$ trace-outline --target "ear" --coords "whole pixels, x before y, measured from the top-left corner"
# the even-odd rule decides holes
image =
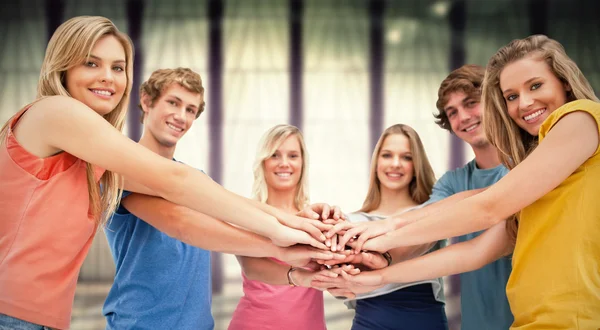
[[[145,93],[143,93],[141,97],[140,103],[143,111],[147,114],[149,111],[151,104],[151,99],[149,95]]]
[[[568,82],[563,82],[564,87],[566,92],[572,92],[572,89]]]

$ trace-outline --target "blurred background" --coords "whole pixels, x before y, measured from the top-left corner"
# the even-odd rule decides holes
[[[433,115],[439,84],[451,70],[467,63],[484,65],[496,50],[513,39],[536,33],[546,34],[562,43],[596,90],[600,87],[600,63],[598,59],[600,2],[593,0],[188,0],[109,0],[101,1],[59,0],[5,0],[0,15],[0,122],[4,122],[35,97],[37,81],[47,42],[55,28],[66,19],[80,15],[101,15],[109,18],[134,41],[136,51],[133,93],[125,133],[136,141],[140,135],[137,88],[158,68],[190,67],[202,75],[206,90],[206,110],[179,144],[175,158],[202,169],[229,190],[245,196],[250,195],[255,148],[262,133],[275,124],[290,123],[303,129],[310,157],[311,201],[340,205],[344,211],[351,212],[361,207],[367,189],[369,161],[373,146],[383,129],[395,123],[409,124],[419,132],[438,178],[447,170],[461,166],[473,157],[469,147],[435,125]],[[103,233],[99,233],[80,275],[72,325],[72,329],[103,329],[102,304],[114,276],[114,266]],[[239,266],[233,256],[213,254],[213,311],[217,329],[225,329],[242,292]],[[349,329],[353,313],[326,293],[326,316],[329,329]],[[446,279],[447,310],[452,329],[460,329],[458,285],[457,279]]]

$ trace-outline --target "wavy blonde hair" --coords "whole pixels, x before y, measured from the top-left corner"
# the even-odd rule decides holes
[[[553,73],[560,81],[569,86],[571,90],[567,92],[567,101],[582,99],[598,100],[590,84],[576,64],[566,53],[564,47],[558,42],[543,35],[533,35],[526,38],[514,40],[500,49],[490,59],[486,68],[482,94],[482,101],[484,112],[483,120],[486,135],[491,144],[497,149],[500,160],[508,169],[514,168],[526,158],[537,146],[537,138],[521,128],[512,120],[508,113],[506,102],[503,96],[499,80],[501,72],[507,65],[524,58],[531,57],[546,62]],[[512,239],[515,240],[518,226],[518,214],[516,214],[507,223],[507,228]]]
[[[395,134],[401,134],[408,138],[413,159],[414,169],[414,175],[409,185],[409,193],[412,199],[417,203],[421,204],[428,200],[435,182],[435,175],[429,161],[421,140],[417,132],[410,126],[403,124],[396,124],[389,127],[383,132],[376,145],[373,152],[371,161],[369,185],[367,195],[359,212],[369,212],[379,207],[381,200],[381,184],[377,174],[377,168],[378,158],[385,139],[389,136]]]
[[[65,87],[65,79],[67,70],[83,63],[88,59],[94,46],[100,38],[109,35],[113,36],[120,42],[124,49],[126,57],[126,68],[127,84],[123,97],[114,110],[103,116],[114,127],[122,131],[127,110],[132,86],[133,60],[134,52],[131,40],[127,35],[119,31],[115,25],[108,19],[100,16],[78,16],[68,20],[59,26],[52,36],[48,44],[42,66],[38,83],[36,100],[49,96],[61,95],[71,97]],[[87,162],[87,175],[90,209],[95,218],[98,225],[104,225],[116,207],[122,192],[119,188],[120,176],[110,171],[105,171],[99,182],[96,182],[94,174],[94,166]],[[4,143],[12,117],[3,127],[0,133],[0,143]],[[100,185],[102,185],[102,194],[100,194]]]
[[[256,155],[255,161],[253,166],[254,180],[252,191],[252,198],[264,203],[268,200],[268,190],[265,177],[264,168],[264,164],[265,160],[272,156],[285,140],[291,136],[296,136],[300,145],[302,160],[302,170],[300,176],[299,182],[296,189],[294,200],[295,207],[301,210],[309,203],[308,182],[308,156],[302,132],[296,127],[292,125],[282,124],[275,126],[264,133],[258,145]]]

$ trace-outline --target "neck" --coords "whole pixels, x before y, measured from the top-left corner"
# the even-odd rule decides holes
[[[390,216],[403,210],[410,207],[416,206],[418,204],[410,197],[408,186],[404,189],[400,190],[390,190],[382,186],[381,189],[381,202],[377,208],[369,212],[370,213],[386,216]]]
[[[283,190],[278,190],[268,187],[268,198],[266,202],[269,205],[281,210],[285,211],[289,213],[296,213],[299,211],[294,203],[295,189]]]
[[[176,145],[170,146],[165,146],[161,144],[148,132],[145,131],[140,139],[139,144],[160,155],[165,158],[172,159],[175,151]]]
[[[472,147],[475,156],[475,160],[478,168],[481,169],[488,169],[493,168],[501,164],[498,155],[496,148],[489,143],[488,143],[483,147],[478,147],[480,148]]]

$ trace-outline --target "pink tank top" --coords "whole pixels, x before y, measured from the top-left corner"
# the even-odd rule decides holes
[[[4,142],[0,144],[0,313],[37,324],[60,329],[69,328],[76,283],[81,266],[87,254],[96,230],[95,220],[89,214],[89,201],[85,162],[65,152],[41,159],[27,152],[14,137],[12,130],[21,116],[29,107],[25,107],[10,120],[10,129]],[[99,169],[96,173],[97,180],[103,172]]]
[[[311,288],[270,285],[258,281],[248,280],[242,273],[244,295],[241,299],[232,317],[228,330],[326,330],[323,295],[321,291]]]

